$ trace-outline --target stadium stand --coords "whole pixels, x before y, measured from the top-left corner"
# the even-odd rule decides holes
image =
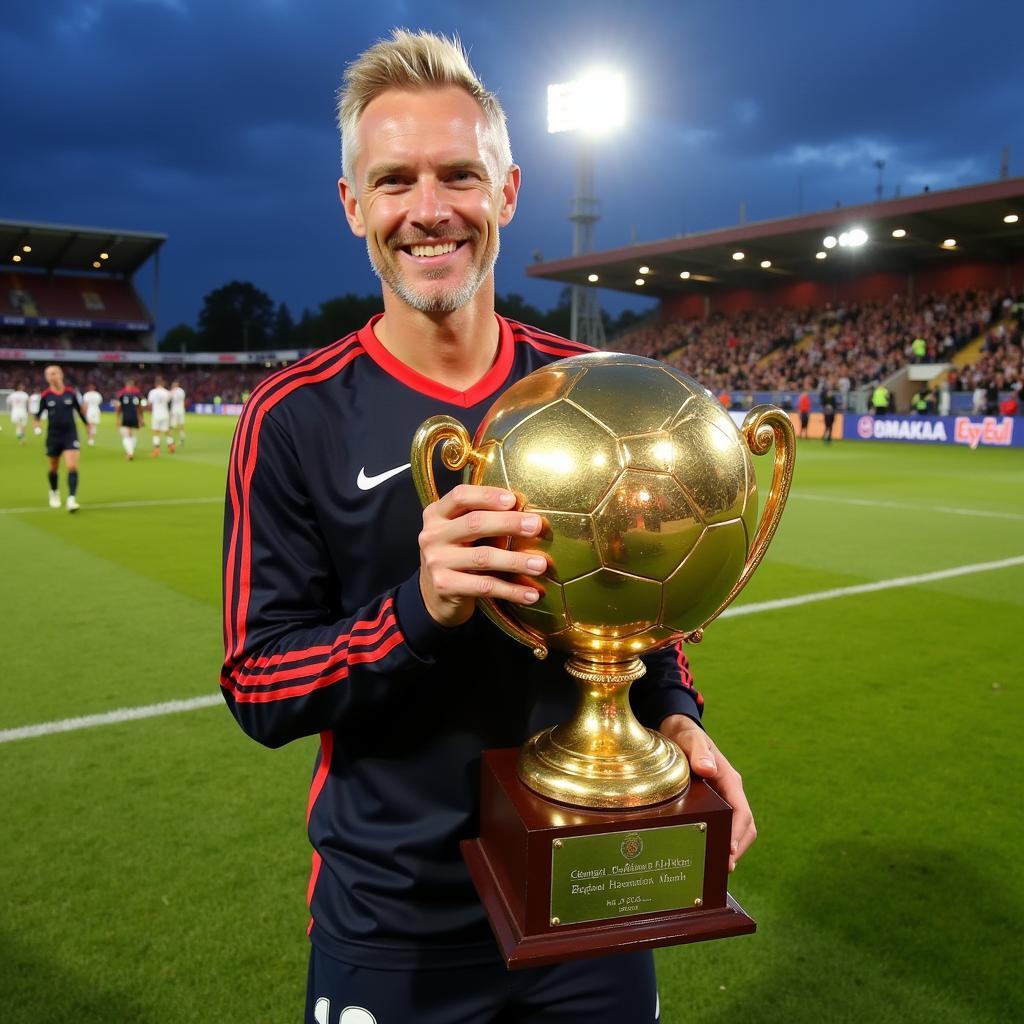
[[[952,394],[951,412],[963,411],[964,388],[982,380],[990,392],[1019,393],[1018,354],[1006,321],[1024,291],[1024,178],[1006,178],[981,184],[734,226],[531,264],[526,275],[580,287],[599,281],[601,288],[659,299],[657,312],[609,345],[677,363],[708,387],[736,402],[772,401],[791,406],[797,394],[830,383],[850,397],[849,409],[866,411],[868,390],[878,380],[891,393],[890,411],[908,411],[923,389]]]

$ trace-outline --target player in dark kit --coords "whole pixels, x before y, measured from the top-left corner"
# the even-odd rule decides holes
[[[126,456],[129,461],[133,460],[137,441],[137,431],[144,425],[142,408],[142,396],[140,391],[135,385],[134,378],[128,378],[123,389],[117,394],[115,401],[116,413],[116,419],[122,438],[122,443]]]
[[[34,416],[38,428],[43,412],[47,414],[46,452],[48,459],[49,504],[51,508],[59,508],[61,504],[58,479],[58,469],[62,455],[66,466],[68,493],[65,506],[69,512],[76,512],[80,507],[76,495],[78,483],[78,465],[80,448],[75,421],[76,413],[88,430],[88,423],[75,390],[65,386],[62,369],[56,363],[46,367],[44,373],[48,386],[41,394],[39,410]]]
[[[407,464],[413,432],[429,415],[452,412],[473,432],[496,397],[527,373],[585,347],[495,316],[493,271],[500,231],[514,216],[520,181],[499,104],[474,76],[459,46],[434,35],[397,32],[349,66],[339,105],[345,173],[338,186],[350,227],[365,243],[383,289],[384,315],[260,383],[244,407],[231,448],[225,514],[223,695],[244,731],[271,748],[314,733],[321,739],[306,812],[314,852],[308,890],[311,944],[305,1022],[363,1021],[456,1024],[574,1021],[650,1024],[659,1018],[653,959],[649,951],[507,972],[459,852],[458,841],[476,834],[480,752],[519,745],[539,729],[569,718],[577,693],[558,656],[542,663],[475,611],[478,596],[530,605],[538,595],[529,581],[547,568],[543,554],[505,550],[507,536],[537,537],[540,518],[515,510],[515,496],[498,488],[457,485],[454,473],[438,479],[444,498],[422,510]],[[678,647],[645,658],[649,670],[630,694],[638,718],[679,742],[696,773],[709,780],[734,807],[731,868],[757,834],[739,776],[700,727],[701,701]]]

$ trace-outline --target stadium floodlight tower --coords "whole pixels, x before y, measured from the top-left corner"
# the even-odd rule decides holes
[[[576,192],[571,205],[569,218],[573,225],[573,257],[593,250],[593,226],[600,216],[599,202],[593,195],[593,140],[622,126],[625,121],[626,95],[623,75],[606,71],[593,71],[572,82],[548,85],[548,133],[574,132],[578,142]],[[570,334],[573,339],[598,348],[604,348],[605,336],[596,288],[575,284],[572,288],[571,326]]]

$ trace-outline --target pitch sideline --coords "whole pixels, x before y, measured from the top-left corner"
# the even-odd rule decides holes
[[[923,584],[988,571],[992,571],[1024,565],[1024,555],[996,561],[972,564],[911,576],[905,576],[845,587],[829,589],[791,597],[733,607],[726,610],[720,618],[733,617],[783,609],[800,605],[879,591]],[[131,708],[123,708],[97,714],[42,723],[0,731],[0,744],[47,735],[207,708],[222,704],[222,698],[218,693],[187,699]]]

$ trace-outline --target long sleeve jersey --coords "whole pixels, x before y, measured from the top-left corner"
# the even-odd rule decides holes
[[[439,627],[423,606],[418,580],[421,510],[409,469],[410,440],[428,416],[449,412],[473,434],[487,409],[508,386],[540,366],[588,350],[582,345],[500,318],[498,356],[488,373],[468,391],[458,392],[413,372],[384,349],[374,334],[375,317],[365,327],[264,380],[246,403],[234,435],[227,485],[224,549],[224,660],[220,686],[229,707],[247,734],[272,748],[307,735],[320,735],[307,810],[308,833],[314,852],[308,891],[311,941],[341,961],[368,966],[452,966],[494,960],[495,946],[457,844],[476,834],[480,754],[485,749],[517,746],[541,729],[567,720],[576,704],[576,688],[556,654],[543,663],[478,613],[457,630]],[[647,657],[648,673],[631,688],[633,707],[642,722],[653,727],[674,712],[700,719],[700,702],[684,655],[678,646]],[[441,494],[459,482],[455,473],[437,477]]]

